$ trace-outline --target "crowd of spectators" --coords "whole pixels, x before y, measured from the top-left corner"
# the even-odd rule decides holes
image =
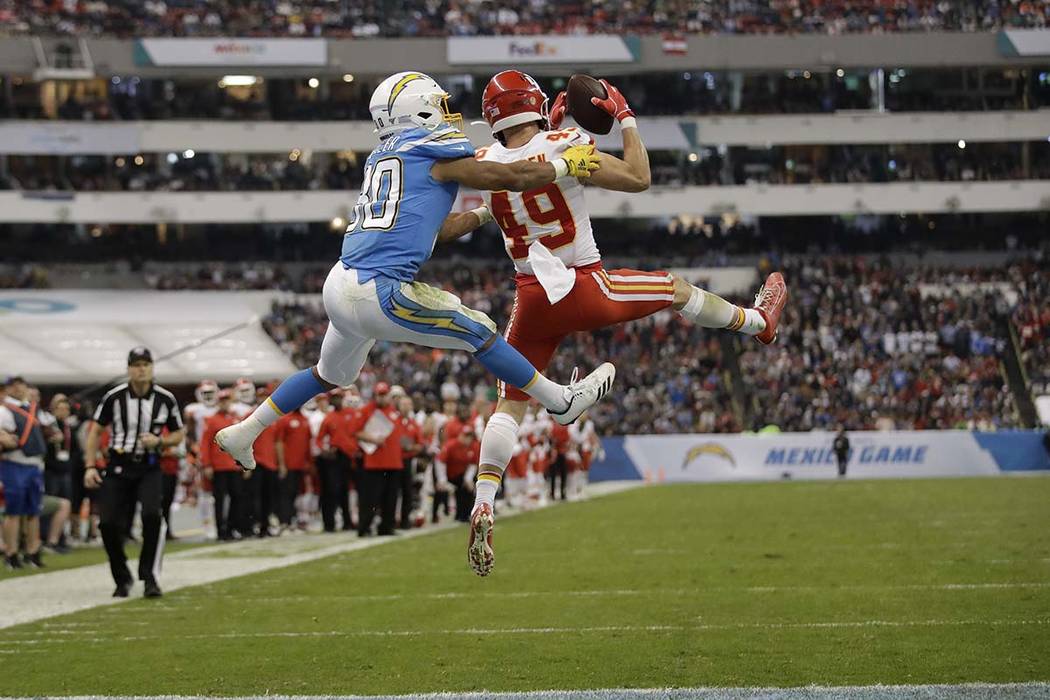
[[[1009,342],[1010,291],[1039,279],[1040,272],[1026,265],[960,270],[926,267],[903,269],[889,261],[829,257],[790,260],[782,266],[791,285],[792,298],[784,314],[777,344],[770,348],[748,348],[740,358],[742,374],[759,423],[774,423],[783,430],[836,429],[940,429],[963,428],[990,430],[1021,425],[1018,412],[1005,380],[1001,361]]]
[[[1044,142],[1020,143],[969,144],[952,142],[947,144],[889,145],[846,145],[775,147],[759,149],[741,147],[723,148],[704,148],[693,154],[658,152],[651,154],[653,183],[659,186],[707,186],[756,184],[789,184],[976,181],[1050,178],[1050,145]]]
[[[50,287],[49,275],[46,267],[28,262],[27,264],[0,264],[0,289],[44,289]]]
[[[372,37],[621,33],[789,34],[808,33],[833,34],[878,32],[955,31],[987,31],[1007,27],[1042,27],[1048,24],[1050,5],[1044,0],[976,0],[964,3],[945,0],[849,0],[702,0],[639,0],[632,2],[561,0],[416,0],[405,2],[390,0],[262,0],[211,2],[192,0],[3,0],[0,4],[0,33],[20,34],[100,36],[215,36]]]
[[[901,270],[889,261],[857,257],[789,258],[782,266],[793,290],[777,345],[763,349],[746,342],[739,346],[739,365],[745,388],[742,396],[733,394],[731,363],[725,362],[727,347],[721,333],[688,325],[671,312],[590,334],[578,334],[564,342],[550,369],[553,377],[567,377],[575,364],[587,369],[606,359],[619,367],[616,391],[593,413],[598,428],[603,434],[737,431],[772,424],[784,430],[894,428],[898,429],[973,428],[990,430],[1021,425],[1017,409],[1004,379],[1001,357],[1009,350],[1009,321],[1012,308],[1029,368],[1047,367],[1049,314],[1035,300],[1046,287],[1046,268],[1029,263],[964,270],[930,267]],[[372,353],[367,370],[428,395],[454,377],[464,394],[485,395],[491,382],[484,369],[464,356],[381,342]],[[277,303],[264,326],[300,367],[316,363],[327,322],[318,300]],[[446,267],[430,267],[431,282],[456,291],[468,305],[486,312],[504,328],[513,302],[513,290],[495,270],[465,265]]]
[[[287,271],[280,265],[270,264],[248,263],[227,265],[220,263],[208,263],[204,264],[181,266],[177,268],[150,268],[144,271],[145,282],[150,288],[163,291],[186,290],[215,290],[230,291],[243,290],[294,291],[294,283]],[[316,291],[308,288],[302,291]]]
[[[114,76],[108,80],[86,81],[57,102],[45,101],[36,84],[18,78],[10,95],[0,90],[0,117],[14,119],[57,119],[75,121],[144,120],[333,121],[369,119],[368,100],[379,76],[358,76],[348,85],[343,77],[318,77],[317,89],[310,87],[310,78],[267,78],[251,88],[223,89],[216,79],[167,79]],[[872,110],[879,98],[868,71],[837,72],[830,69],[823,72],[775,71],[744,76],[718,71],[667,72],[605,76],[619,87],[640,116],[750,114],[829,113],[846,110]],[[978,111],[1035,109],[1050,104],[1045,73],[1007,73],[999,69],[984,69],[979,82],[960,69],[915,69],[900,78],[900,71],[887,71],[883,76],[884,108],[892,112],[933,111]],[[479,74],[467,77],[436,76],[451,93],[450,107],[470,119],[480,119],[481,92],[491,75]],[[551,98],[566,86],[564,77],[538,76],[537,81]]]
[[[747,185],[756,183],[785,184],[981,181],[1024,179],[1050,179],[1050,144],[1044,142],[1022,143],[970,144],[961,149],[956,143],[901,146],[825,146],[754,149],[735,147],[727,149],[705,148],[696,153],[657,150],[651,154],[653,184],[658,187]],[[343,190],[352,192],[360,188],[364,154],[351,154],[350,158],[325,154],[235,155],[185,153],[116,156],[13,156],[8,158],[8,188],[39,191],[290,191]]]
[[[1016,276],[1014,280],[1019,299],[1012,314],[1022,364],[1023,364],[1031,393],[1035,396],[1050,395],[1050,302],[1050,255],[1034,255],[1025,265],[1026,274]]]
[[[321,153],[309,159],[294,151],[288,155],[222,156],[185,151],[181,153],[118,156],[114,158],[98,156],[46,157],[9,157],[11,172],[8,179],[11,189],[59,191],[256,191],[357,190],[361,185],[362,169],[358,162]]]

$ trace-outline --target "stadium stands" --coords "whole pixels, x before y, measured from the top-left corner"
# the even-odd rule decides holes
[[[576,0],[541,2],[534,0],[501,0],[485,3],[375,0],[365,3],[342,0],[337,2],[264,0],[200,4],[186,0],[134,2],[130,0],[98,0],[75,4],[6,0],[0,12],[0,31],[12,34],[114,36],[277,36],[376,37],[522,34],[653,33],[663,32],[765,34],[955,31],[993,30],[1004,27],[1046,27],[1050,8],[1043,0],[1020,3],[1003,0],[956,3],[924,0],[890,3],[873,0],[825,2],[810,0],[788,3],[765,0],[690,2],[583,3]]]
[[[166,79],[132,76],[115,76],[110,79],[87,80],[59,88],[54,98],[34,80],[15,78],[9,95],[0,90],[0,116],[16,119],[57,119],[74,121],[157,120],[163,119],[286,120],[298,121],[368,119],[367,102],[375,80],[364,75],[347,84],[342,77],[319,78],[316,88],[310,87],[309,79],[261,78],[251,87],[223,88],[219,80],[177,76]],[[821,71],[771,71],[750,75],[714,70],[610,75],[640,115],[801,114],[870,109],[878,105],[878,89],[869,70],[837,71],[829,68]],[[1050,104],[1050,93],[1045,71],[1023,75],[1006,70],[989,70],[978,80],[964,69],[896,69],[882,74],[885,108],[897,112],[930,111],[985,111],[1026,109]],[[458,80],[451,88],[453,108],[471,117],[480,116],[480,90],[489,76],[474,74]],[[564,78],[537,77],[551,98],[564,87]]]
[[[806,146],[759,148],[733,147],[724,152],[716,148],[702,148],[691,157],[679,151],[652,151],[651,158],[655,186],[850,183],[956,181],[969,182],[1050,178],[1050,142],[969,144],[964,150],[956,144],[916,144],[900,146]],[[361,185],[360,163],[367,154],[259,155],[224,155],[187,151],[183,153],[60,157],[10,156],[5,188],[25,190],[123,191],[238,191],[353,190]]]
[[[996,429],[1018,427],[1021,423],[1000,364],[1011,343],[1007,320],[1012,314],[1023,341],[1030,372],[1045,365],[1048,316],[1031,301],[1045,286],[1046,262],[967,268],[925,266],[905,270],[885,259],[858,257],[793,257],[781,265],[792,284],[793,298],[784,331],[773,349],[725,346],[714,332],[689,326],[670,313],[565,342],[553,370],[567,375],[573,363],[588,366],[606,357],[622,368],[618,380],[621,390],[594,414],[602,433],[732,432],[774,424],[783,430],[846,429]],[[436,395],[456,359],[398,347],[378,347],[370,358],[371,374],[379,380],[402,384],[413,393]],[[278,303],[265,323],[267,330],[300,367],[312,366],[317,359],[327,319],[317,301]],[[432,283],[445,285],[477,308],[483,308],[503,328],[514,296],[497,267],[432,265],[427,275]],[[465,362],[455,370],[463,395],[485,395],[492,390],[483,370]],[[738,396],[732,392],[732,363],[723,363],[723,352],[739,353],[739,378],[747,390]]]

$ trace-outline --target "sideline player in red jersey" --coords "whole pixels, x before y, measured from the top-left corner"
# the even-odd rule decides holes
[[[485,192],[486,207],[448,218],[440,240],[452,240],[493,218],[500,227],[516,270],[516,298],[505,338],[542,372],[563,339],[574,332],[588,331],[648,316],[671,306],[688,320],[703,327],[727,329],[755,337],[760,343],[769,344],[776,340],[778,320],[787,298],[786,284],[778,271],[768,276],[752,308],[742,308],[664,271],[605,270],[594,237],[581,180],[566,176],[539,188],[521,192]],[[566,112],[565,92],[560,93],[548,113],[548,98],[530,76],[513,69],[495,75],[484,90],[482,111],[497,141],[475,153],[478,160],[506,163],[520,160],[553,161],[568,147],[594,144],[593,137],[575,128],[559,129]],[[529,396],[500,382],[498,404],[484,431],[467,557],[475,574],[486,576],[495,563],[492,548],[493,504],[503,473],[512,456]],[[601,168],[590,175],[590,183],[604,189],[627,192],[644,192],[650,185],[648,154],[639,136],[635,116],[621,93],[605,80],[606,99],[592,98],[592,102],[620,122],[624,149],[623,159],[600,152]]]

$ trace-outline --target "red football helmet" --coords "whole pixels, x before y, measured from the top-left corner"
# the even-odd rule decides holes
[[[510,127],[534,121],[542,121],[545,129],[548,118],[548,98],[532,77],[520,71],[514,70],[506,70],[497,74],[490,80],[483,93],[482,112],[495,135]]]

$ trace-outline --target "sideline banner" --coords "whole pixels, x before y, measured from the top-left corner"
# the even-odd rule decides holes
[[[581,63],[585,65],[605,62],[622,63],[635,61],[636,57],[625,39],[616,35],[554,36],[530,36],[464,37],[450,37],[447,41],[447,61],[453,65],[475,65],[498,64],[514,65],[544,63]]]
[[[997,43],[1001,55],[1011,57],[1046,56],[1050,55],[1050,30],[1044,29],[1011,29],[1002,31],[998,34]]]
[[[831,447],[835,434],[830,432],[811,432],[756,435],[720,435],[714,434],[629,436],[604,440],[606,460],[591,467],[594,480],[634,478],[671,482],[762,481],[786,479],[837,479],[836,459]],[[849,478],[887,478],[990,475],[1002,472],[1050,469],[1050,458],[1042,443],[1042,434],[1036,431],[1007,431],[996,433],[979,433],[967,431],[901,431],[897,432],[848,432],[851,446],[847,469]]]
[[[262,66],[324,66],[327,62],[327,45],[325,39],[251,39],[233,38],[225,39],[169,38],[135,40],[134,57],[136,65],[166,67],[186,66],[207,67]]]

